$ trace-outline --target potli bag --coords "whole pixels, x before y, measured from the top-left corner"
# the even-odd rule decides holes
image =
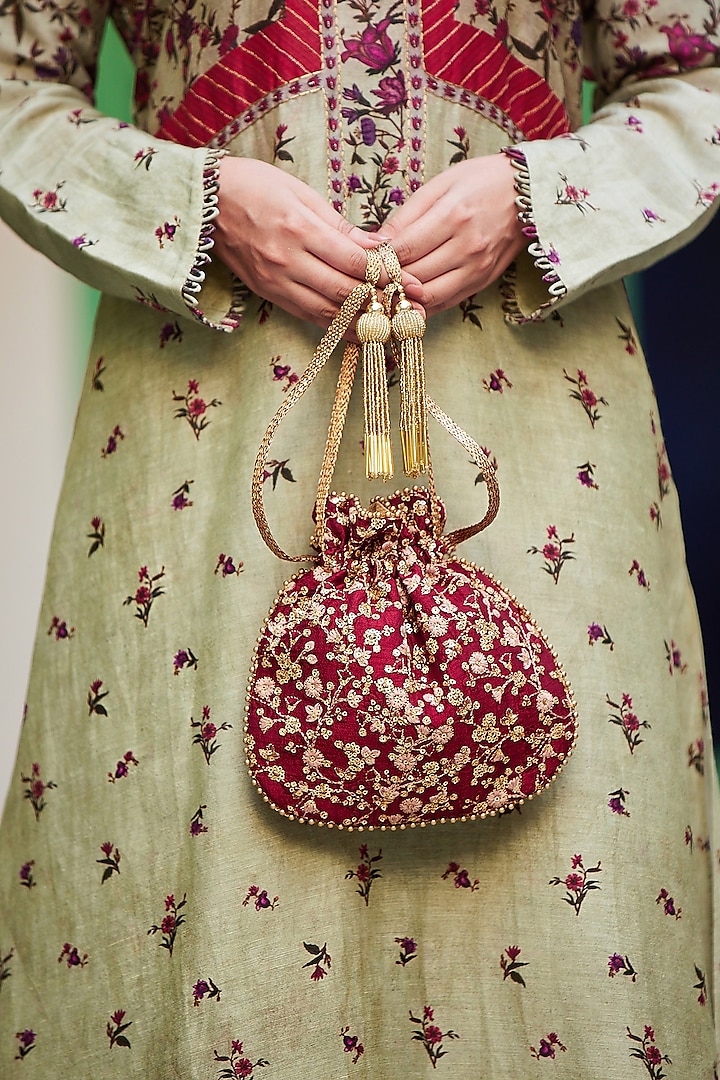
[[[487,527],[498,513],[499,495],[494,470],[478,445],[425,394],[422,348],[423,319],[404,298],[396,254],[385,244],[368,256],[367,280],[353,290],[320,343],[308,367],[275,414],[258,451],[252,484],[252,506],[260,534],[277,557],[291,561],[314,560],[314,565],[295,574],[281,588],[264,623],[254,651],[246,698],[245,751],[252,782],[274,810],[299,822],[348,829],[394,829],[481,818],[511,810],[543,791],[562,769],[574,747],[577,721],[574,696],[555,652],[524,606],[485,570],[455,557],[455,546]],[[353,494],[329,493],[359,355],[357,345],[345,347],[315,503],[314,556],[289,556],[279,547],[269,529],[263,503],[263,475],[270,445],[280,422],[313,382],[356,316],[370,302],[356,327],[363,351],[366,473],[387,478],[392,474],[384,342],[390,339],[401,373],[401,431],[405,471],[414,477],[426,470],[429,484],[378,497],[366,509]],[[436,492],[429,460],[426,424],[427,411],[458,440],[483,473],[490,505],[480,523],[444,535],[444,510]],[[391,279],[380,305],[376,294],[383,258]]]

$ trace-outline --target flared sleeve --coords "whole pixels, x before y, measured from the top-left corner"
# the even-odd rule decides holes
[[[0,214],[22,238],[69,272],[98,290],[195,318],[219,330],[233,330],[241,317],[231,275],[220,263],[209,275],[213,220],[217,212],[217,152],[203,148],[190,148],[162,141],[137,128],[100,114],[93,106],[93,86],[99,46],[108,8],[99,0],[61,5],[52,0],[0,0]]]
[[[590,289],[642,269],[690,241],[705,226],[720,203],[720,13],[719,0],[687,0],[679,14],[676,0],[597,0],[587,8],[583,51],[596,85],[595,110],[589,123],[568,135],[549,140],[522,143],[506,150],[516,168],[518,206],[529,245],[504,283],[506,318],[515,324],[539,320]]]

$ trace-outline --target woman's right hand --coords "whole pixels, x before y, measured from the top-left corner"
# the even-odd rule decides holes
[[[277,167],[255,159],[226,157],[220,161],[218,205],[219,214],[215,222],[215,252],[235,275],[257,294],[279,306],[292,315],[314,322],[325,330],[337,313],[342,302],[357,283],[365,278],[367,249],[377,245],[378,239],[352,225],[331,207],[322,196],[303,182]]]

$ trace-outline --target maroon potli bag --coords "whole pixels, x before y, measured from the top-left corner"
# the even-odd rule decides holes
[[[380,249],[394,282],[385,292],[387,316],[375,298],[381,262],[374,252],[368,259],[368,280],[354,289],[315,352],[313,359],[272,420],[255,461],[252,498],[255,520],[266,543],[280,559],[315,562],[282,585],[263,626],[254,651],[246,699],[245,738],[246,762],[254,785],[273,809],[300,822],[349,829],[393,829],[468,820],[509,811],[543,791],[561,771],[575,744],[577,724],[574,696],[553,648],[526,609],[485,570],[456,557],[455,546],[492,523],[499,506],[497,480],[484,452],[423,393],[421,326],[408,347],[408,326],[416,316],[402,295],[397,259]],[[428,484],[378,497],[366,509],[354,495],[329,493],[359,354],[357,346],[347,345],[341,366],[315,506],[314,556],[288,556],[276,543],[268,527],[262,499],[264,464],[278,424],[311,384],[366,301],[371,307],[357,322],[365,372],[366,446],[375,455],[366,471],[380,475],[389,463],[383,334],[390,326],[401,369],[402,429],[407,471],[420,471],[427,448],[425,408],[462,444],[484,474],[490,505],[481,523],[444,535],[444,512],[428,466]],[[382,380],[374,370],[382,354]]]

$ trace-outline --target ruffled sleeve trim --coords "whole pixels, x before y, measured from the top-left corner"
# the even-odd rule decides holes
[[[201,295],[212,261],[210,252],[213,247],[214,219],[218,216],[219,162],[226,151],[211,149],[207,153],[203,173],[203,194],[202,223],[193,263],[181,291],[184,300],[194,318],[205,325],[214,329],[230,332],[236,328],[242,320],[247,290],[238,279],[233,278],[231,301],[226,314],[218,318],[210,318],[201,307]]]
[[[567,294],[567,288],[560,278],[552,252],[546,252],[539,241],[533,212],[529,168],[523,151],[516,145],[502,149],[515,169],[516,204],[518,208],[518,218],[524,235],[528,241],[527,254],[535,269],[534,274],[536,282],[542,281],[546,288],[547,298],[527,305],[520,303],[519,270],[517,264],[512,264],[504,274],[501,285],[505,318],[508,323],[520,325],[543,320],[551,309]]]

